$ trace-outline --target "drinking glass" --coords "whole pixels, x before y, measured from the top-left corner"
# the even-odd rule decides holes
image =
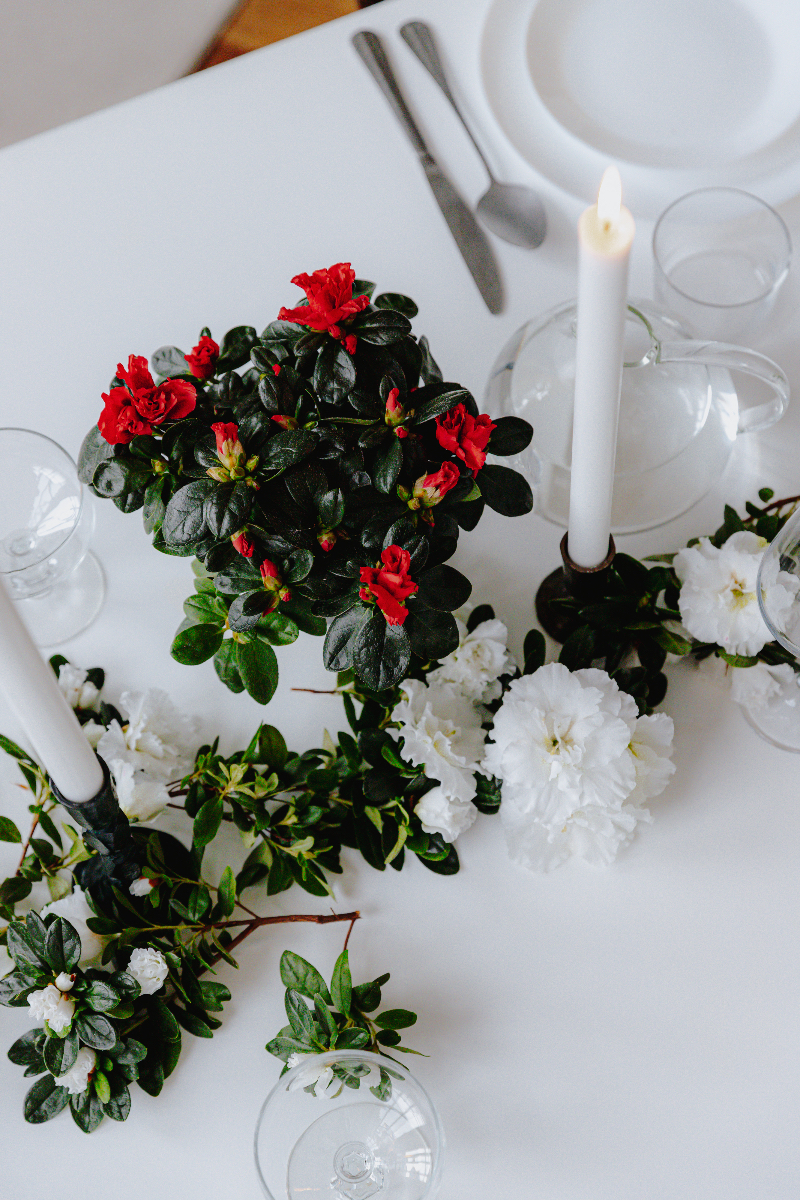
[[[0,477],[0,576],[38,646],[58,645],[87,627],[98,614],[105,596],[105,583],[101,565],[88,550],[94,528],[94,511],[89,491],[79,480],[75,463],[63,448],[43,434],[21,428],[0,428],[0,460],[4,464]]]
[[[258,1177],[267,1200],[305,1200],[317,1196],[335,1200],[424,1200],[431,1200],[439,1186],[444,1140],[437,1112],[427,1094],[406,1068],[371,1052],[356,1050],[336,1050],[317,1055],[303,1055],[300,1062],[280,1078],[262,1106],[255,1133],[255,1154]]]
[[[728,187],[711,187],[697,190],[678,199],[663,212],[656,225],[653,237],[656,298],[683,320],[695,336],[726,341],[754,335],[764,325],[780,287],[788,273],[792,250],[790,235],[781,217],[766,202],[742,190]]]
[[[764,552],[757,577],[757,597],[762,616],[773,638],[796,659],[800,661],[800,508],[797,509]],[[744,668],[742,677],[746,686],[750,671],[759,671],[758,687],[749,686],[746,703],[740,701],[745,717],[761,736],[778,748],[800,753],[800,675],[793,665],[785,664]]]

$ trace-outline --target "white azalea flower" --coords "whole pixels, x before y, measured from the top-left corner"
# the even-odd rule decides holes
[[[143,995],[152,995],[161,987],[168,974],[168,965],[163,955],[160,951],[149,948],[136,948],[132,951],[129,963],[126,969],[139,985]]]
[[[757,574],[767,541],[750,531],[738,531],[730,536],[721,548],[715,547],[708,538],[702,538],[698,545],[685,548],[676,555],[673,566],[681,582],[679,605],[682,620],[688,631],[701,641],[717,643],[729,653],[754,657],[772,638],[761,615],[757,597]],[[769,608],[777,623],[791,609],[800,582],[788,573],[779,572],[769,588]]]
[[[90,963],[101,954],[105,944],[105,939],[91,931],[85,922],[96,915],[90,907],[83,890],[76,886],[74,890],[69,894],[44,906],[41,911],[42,918],[52,913],[65,919],[73,926],[81,941],[81,954],[79,965],[84,966]]]
[[[792,707],[796,707],[800,701],[800,690],[798,686],[798,675],[790,665],[782,664],[774,666],[759,662],[750,667],[744,668],[731,668],[731,694],[735,702],[746,708],[763,709],[778,701]]]
[[[638,718],[635,702],[604,672],[593,668],[570,672],[563,664],[553,663],[512,682],[494,721],[493,742],[488,745],[483,766],[503,782],[503,801],[500,810],[511,857],[534,870],[548,870],[574,853],[596,864],[612,862],[620,847],[631,840],[638,821],[651,819],[642,802],[662,791],[673,769],[670,759],[673,728],[669,717]]]
[[[137,772],[131,762],[118,758],[107,760],[120,808],[130,820],[145,823],[152,821],[161,814],[169,802],[169,795],[166,784],[162,781],[150,779],[142,772]]]
[[[28,1002],[33,1018],[40,1022],[46,1022],[50,1030],[55,1034],[65,1031],[71,1024],[74,1013],[75,1004],[69,997],[63,994],[55,984],[49,984],[43,989],[33,991],[28,997]]]
[[[449,796],[441,786],[437,786],[425,793],[413,810],[419,818],[424,831],[429,834],[438,833],[449,843],[454,842],[459,835],[472,825],[477,815],[477,810],[474,803]]]
[[[72,708],[92,708],[100,695],[97,687],[87,680],[88,671],[65,662],[59,667],[58,681],[59,687]]]
[[[110,764],[111,760],[118,759],[131,763],[136,771],[151,779],[170,781],[180,778],[191,765],[196,739],[196,721],[181,714],[163,690],[155,688],[143,693],[122,693],[119,706],[129,719],[123,727],[114,719],[98,745],[98,753]]]
[[[317,1062],[311,1061],[299,1071],[295,1078],[289,1083],[288,1090],[292,1091],[314,1085],[316,1095],[325,1096],[335,1079],[331,1066],[322,1066]],[[307,1058],[313,1059],[318,1057],[314,1054],[304,1054],[296,1052],[291,1054],[287,1062],[290,1069],[303,1062]]]
[[[75,979],[75,973],[60,972],[55,978],[55,985],[62,993],[69,992],[74,985]]]
[[[132,896],[137,897],[147,896],[151,891],[154,885],[154,881],[147,877],[140,876],[131,883],[129,887],[129,892]]]
[[[392,713],[392,720],[400,723],[400,728],[387,730],[396,740],[403,739],[402,756],[414,765],[423,766],[428,777],[440,782],[451,800],[470,801],[476,792],[474,771],[484,773],[481,764],[484,751],[485,735],[481,725],[481,716],[473,702],[457,692],[449,685],[430,686],[420,681],[408,679],[401,684],[402,696]]]
[[[94,721],[88,721],[81,726],[82,732],[93,749],[97,750],[98,745],[106,731],[104,726],[98,722]]]
[[[64,1075],[55,1078],[56,1085],[66,1087],[70,1095],[77,1095],[86,1091],[89,1083],[89,1078],[95,1069],[96,1057],[94,1050],[82,1045],[72,1066]]]
[[[464,624],[456,618],[459,632],[459,646],[441,662],[440,666],[427,675],[428,685],[451,684],[463,695],[474,701],[490,702],[500,697],[502,689],[499,680],[500,676],[513,670],[515,663],[507,648],[508,629],[499,619],[492,619],[482,622],[470,633]]]

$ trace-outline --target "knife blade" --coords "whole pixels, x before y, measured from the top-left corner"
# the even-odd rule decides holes
[[[416,150],[430,187],[465,262],[490,312],[497,314],[502,310],[503,296],[499,273],[488,241],[473,214],[432,156],[419,129],[410,113],[390,65],[380,38],[373,31],[363,30],[353,36],[353,45],[386,97]]]

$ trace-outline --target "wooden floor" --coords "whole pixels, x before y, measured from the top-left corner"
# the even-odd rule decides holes
[[[347,14],[357,11],[360,6],[357,0],[243,0],[226,25],[208,48],[194,69],[198,71]]]

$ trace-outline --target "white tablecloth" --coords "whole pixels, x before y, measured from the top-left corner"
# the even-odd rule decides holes
[[[550,875],[534,876],[508,862],[499,818],[483,817],[457,842],[463,869],[455,878],[438,878],[416,861],[380,875],[348,852],[335,905],[363,913],[349,946],[359,980],[392,970],[385,1001],[420,1012],[411,1043],[431,1056],[413,1063],[440,1109],[448,1140],[442,1198],[541,1197],[550,1200],[795,1200],[800,1192],[800,1024],[798,760],[759,741],[723,690],[704,673],[674,668],[665,708],[675,719],[677,772],[667,792],[651,805],[656,819],[606,871],[573,861]],[[420,304],[415,332],[427,334],[446,377],[460,380],[480,397],[490,365],[506,337],[527,317],[574,294],[578,203],[539,179],[502,137],[481,94],[478,49],[487,0],[393,0],[0,153],[3,423],[44,430],[75,454],[118,361],[172,342],[188,349],[206,323],[216,336],[237,323],[264,325],[297,296],[290,277],[344,259],[383,290],[407,292]],[[181,1064],[157,1100],[134,1088],[131,1118],[84,1137],[66,1114],[43,1127],[23,1123],[23,1072],[0,1056],[0,1137],[4,1197],[257,1197],[250,1143],[258,1109],[278,1070],[262,1047],[283,1022],[278,958],[290,946],[329,972],[342,944],[342,927],[294,926],[258,932],[241,949],[239,971],[222,971],[234,997],[212,1042],[186,1037]],[[77,664],[106,666],[110,693],[161,685],[229,749],[242,745],[262,718],[277,723],[298,750],[345,726],[338,699],[291,692],[291,686],[330,687],[317,639],[279,652],[281,690],[267,710],[222,688],[211,666],[181,668],[167,652],[191,583],[188,562],[152,552],[139,517],[99,502],[95,547],[108,575],[108,600],[96,625],[62,649]],[[413,152],[348,41],[358,27],[383,31],[433,147],[471,202],[486,187],[482,170],[442,96],[395,35],[402,21],[423,16],[437,31],[480,128],[495,147],[501,176],[541,187],[548,206],[549,237],[535,254],[493,241],[508,299],[502,317],[489,316],[429,194]],[[557,563],[560,531],[533,515],[511,522],[489,512],[476,532],[461,538],[456,564],[473,579],[475,600],[494,602],[520,651],[538,581]],[[673,548],[718,524],[724,499],[739,504],[763,485],[799,490],[800,404],[773,431],[743,440],[721,486],[673,526],[621,541],[622,549],[640,554]],[[762,345],[800,385],[800,352],[793,336],[797,277],[787,284]],[[650,294],[650,225],[641,220],[632,258],[632,294]],[[326,906],[296,889],[270,903],[273,911],[323,911]],[[5,763],[0,808],[24,822],[24,801]],[[25,1011],[2,1011],[3,1046],[32,1025]],[[800,204],[781,208],[797,239]],[[0,731],[19,736],[13,717],[2,709]]]

